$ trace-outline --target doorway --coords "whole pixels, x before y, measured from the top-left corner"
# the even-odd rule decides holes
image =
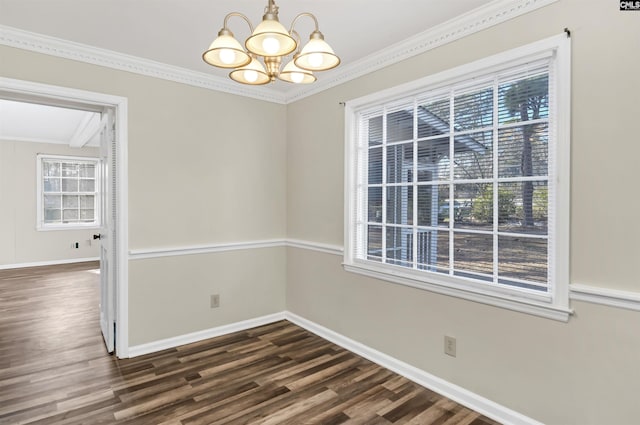
[[[103,172],[106,195],[102,204],[106,219],[102,221],[99,234],[101,249],[101,329],[108,349],[114,351],[118,358],[128,358],[128,222],[127,191],[128,186],[127,165],[127,98],[7,78],[0,78],[0,99],[53,106],[100,113],[103,118],[101,122],[100,141],[101,156],[104,160]]]

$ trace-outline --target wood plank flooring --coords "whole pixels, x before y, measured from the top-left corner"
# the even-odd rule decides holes
[[[449,400],[286,321],[276,323],[132,359],[119,360],[105,352],[98,321],[98,279],[95,263],[0,271],[0,424],[151,424],[155,425],[242,424],[324,424],[342,424],[493,425],[497,423]]]

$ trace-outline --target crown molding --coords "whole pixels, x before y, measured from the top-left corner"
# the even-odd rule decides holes
[[[264,87],[256,87],[242,86],[230,80],[216,76],[113,51],[61,39],[6,26],[0,24],[0,44],[12,47],[49,55],[134,73],[198,87],[252,98],[282,104],[286,102],[284,95],[278,91]]]
[[[312,86],[303,86],[287,93],[286,103],[290,103],[318,93],[402,61],[483,30],[556,2],[559,0],[497,0],[487,5],[482,6],[407,39],[379,51],[349,65],[343,66],[330,78],[319,80]]]
[[[6,26],[0,24],[0,44],[12,47],[64,58],[203,88],[280,104],[287,104],[315,94],[451,42],[556,2],[557,0],[496,0],[488,5],[477,8],[455,18],[364,58],[352,64],[343,66],[328,78],[320,80],[311,87],[307,86],[285,92],[281,92],[267,87],[257,87],[243,86],[224,78],[150,60]]]

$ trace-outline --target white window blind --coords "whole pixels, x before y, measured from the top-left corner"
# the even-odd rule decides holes
[[[469,78],[457,78],[454,82],[423,87],[402,96],[368,104],[353,112],[352,153],[346,166],[353,169],[354,183],[348,189],[350,200],[346,265],[356,264],[395,276],[404,276],[414,280],[433,280],[437,283],[558,305],[555,270],[557,151],[557,68],[555,51],[534,59],[492,68],[490,72],[476,72]]]

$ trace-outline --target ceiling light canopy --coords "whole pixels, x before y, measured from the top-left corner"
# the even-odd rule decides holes
[[[216,38],[202,56],[204,61],[216,67],[232,69],[228,77],[239,83],[254,85],[266,84],[277,79],[293,83],[305,84],[317,81],[312,72],[331,69],[339,65],[340,61],[319,30],[317,18],[310,13],[301,13],[295,17],[288,31],[278,20],[278,8],[273,0],[268,0],[262,22],[254,29],[249,19],[243,14],[236,12],[230,13],[225,17],[223,27]],[[245,20],[249,26],[251,34],[245,42],[245,48],[237,41],[228,27],[228,21],[233,15]],[[310,35],[310,40],[300,49],[300,38],[294,27],[298,19],[305,16],[313,19],[316,28]],[[291,60],[280,70],[283,59],[293,53]]]

